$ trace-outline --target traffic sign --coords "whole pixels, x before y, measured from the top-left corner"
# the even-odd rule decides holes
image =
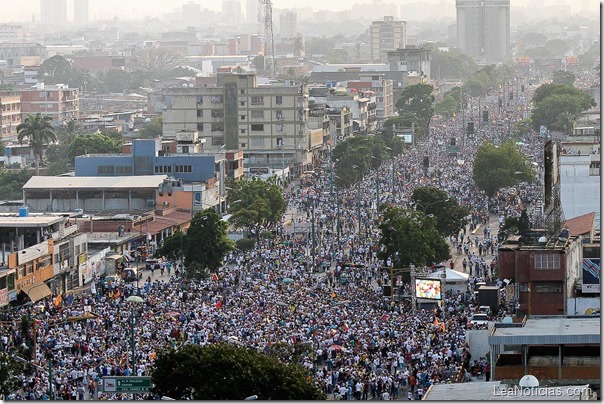
[[[126,376],[106,376],[102,378],[102,391],[106,393],[141,393],[150,392],[152,387],[151,376],[132,377]]]

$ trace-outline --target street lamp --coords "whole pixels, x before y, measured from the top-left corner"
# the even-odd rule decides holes
[[[131,314],[131,337],[132,359],[132,370],[134,375],[136,375],[136,359],[135,350],[134,327],[134,303],[141,303],[145,301],[139,296],[133,295],[127,298],[126,301],[130,302]]]

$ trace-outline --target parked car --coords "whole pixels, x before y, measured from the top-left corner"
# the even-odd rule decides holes
[[[478,313],[483,313],[490,316],[491,310],[490,306],[480,306],[478,309]]]
[[[125,268],[122,272],[121,276],[123,281],[126,282],[134,282],[141,279],[143,274],[139,272],[138,269],[134,268]]]
[[[160,269],[160,264],[159,260],[155,259],[147,259],[145,262],[145,267],[147,270],[156,269]]]
[[[471,316],[470,321],[473,325],[486,325],[488,322],[488,315],[483,313],[476,313]]]

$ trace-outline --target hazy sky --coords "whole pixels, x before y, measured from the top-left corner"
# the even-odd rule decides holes
[[[90,0],[90,6],[91,18],[109,18],[122,15],[128,18],[141,14],[141,16],[160,16],[164,13],[180,9],[181,5],[186,3],[190,0]],[[16,1],[0,0],[0,22],[23,21],[30,21],[33,13],[39,20],[40,6],[40,0],[20,0]],[[378,0],[332,0],[328,1],[320,0],[273,0],[273,8],[292,8],[309,6],[316,10],[328,10],[337,11],[351,8],[354,3],[371,3]],[[579,8],[590,7],[596,11],[599,4],[598,0],[511,0],[511,5],[521,7],[531,3],[535,5],[541,4],[546,5],[553,5],[568,4],[573,6],[573,12],[579,11]],[[202,7],[219,11],[222,5],[222,0],[192,0],[202,5]],[[418,2],[427,0],[381,0],[384,3],[403,4],[413,2]],[[429,0],[430,3],[450,2],[454,4],[455,0]],[[72,0],[67,0],[68,6],[68,13],[71,19]],[[245,14],[246,0],[241,0],[242,10]]]

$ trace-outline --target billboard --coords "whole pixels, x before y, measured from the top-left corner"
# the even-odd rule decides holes
[[[582,293],[600,293],[600,258],[584,258],[582,262],[582,272],[583,276],[582,281]]]
[[[419,279],[415,278],[415,294],[416,298],[419,298],[435,300],[442,300],[441,289],[441,281],[433,279]]]

